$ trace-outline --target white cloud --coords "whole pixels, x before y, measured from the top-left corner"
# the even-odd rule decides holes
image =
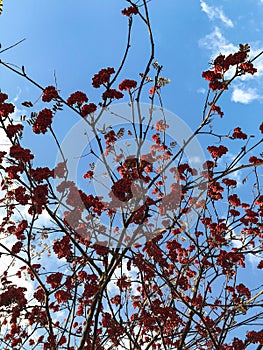
[[[205,12],[210,20],[218,19],[222,21],[227,27],[234,27],[234,25],[231,19],[230,19],[224,14],[223,10],[218,7],[213,7],[208,5],[205,1],[201,0],[200,0],[200,4],[203,12]]]
[[[204,37],[199,40],[199,46],[208,50],[211,51],[211,55],[213,59],[219,54],[229,55],[239,50],[239,41],[236,45],[228,41],[222,33],[219,27],[216,26],[212,32],[208,34]],[[251,49],[249,53],[250,60],[259,55],[263,50],[262,43],[257,42],[251,44]],[[263,54],[256,59],[254,65],[257,69],[256,77],[263,75]],[[252,75],[248,74],[241,77],[240,76],[241,80],[252,79],[255,77]]]
[[[4,254],[5,250],[1,250],[2,255],[3,253],[3,258],[1,259],[0,272],[1,277],[5,271],[8,270],[8,276],[12,276],[7,278],[15,285],[19,287],[23,287],[27,289],[25,293],[26,298],[29,300],[31,299],[34,292],[34,282],[30,280],[23,278],[19,278],[16,276],[16,272],[18,271],[21,266],[25,265],[24,263],[16,259],[9,255]],[[7,246],[11,247],[15,242],[15,240],[13,239],[1,239],[1,243]]]
[[[229,240],[234,247],[239,249],[245,246],[250,239],[249,237],[246,237],[244,241],[244,235],[239,233],[236,233],[234,229],[230,228],[230,229],[225,238]],[[251,266],[250,266],[253,270],[251,272],[253,275],[253,271],[257,266],[263,257],[258,254],[256,255],[257,254],[247,253],[249,254],[245,254],[245,255],[248,259],[249,262]],[[247,265],[246,269],[248,270],[249,268]]]
[[[6,134],[2,128],[0,128],[0,151],[4,151],[8,153],[11,145],[11,143]],[[20,121],[20,116],[23,114],[25,114],[25,110],[21,109],[22,110],[18,109],[15,105],[15,109],[14,113],[10,114],[10,118],[14,121],[14,125],[15,123]],[[10,124],[7,121],[6,125]]]
[[[254,254],[249,253],[248,258],[249,261],[252,266],[256,268],[260,261],[261,261],[262,257],[263,256],[252,255]]]
[[[199,88],[197,91],[197,93],[203,94],[207,93],[207,90],[204,88]]]
[[[0,129],[0,151],[4,151],[8,153],[11,145],[10,141],[7,137],[6,134],[3,129]]]
[[[248,88],[244,89],[239,87],[234,87],[234,91],[232,93],[231,99],[233,102],[247,104],[255,100],[258,100],[263,98],[258,94],[256,89],[254,88]]]
[[[209,34],[208,34],[203,38],[199,40],[199,46],[207,49],[211,51],[211,54],[213,58],[220,53],[223,54],[227,55],[236,51],[238,51],[239,48],[233,44],[228,41],[223,35],[218,27],[215,27],[214,31]]]

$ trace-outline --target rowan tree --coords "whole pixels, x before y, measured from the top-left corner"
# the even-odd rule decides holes
[[[0,127],[10,142],[1,151],[1,190],[0,259],[8,265],[1,278],[0,303],[1,337],[1,349],[77,349],[81,350],[126,349],[217,349],[224,350],[261,349],[263,344],[262,313],[262,235],[263,200],[261,179],[263,159],[260,153],[262,145],[263,124],[260,120],[253,136],[245,134],[240,123],[221,135],[214,127],[214,121],[224,123],[224,109],[220,96],[227,94],[233,81],[257,73],[257,57],[250,57],[250,45],[242,43],[235,53],[215,57],[207,70],[206,66],[201,76],[207,80],[208,91],[200,117],[199,126],[192,131],[181,119],[165,109],[162,98],[170,79],[163,76],[163,67],[156,61],[154,41],[150,18],[150,3],[145,0],[135,2],[128,0],[120,15],[127,17],[127,43],[119,67],[106,66],[94,74],[89,83],[100,95],[97,101],[91,101],[86,91],[74,91],[65,97],[54,82],[45,87],[29,75],[27,68],[0,61],[1,68],[20,76],[38,89],[41,98],[33,103],[25,91],[23,106],[28,109],[28,114],[19,121],[14,119],[15,106],[4,91],[0,93]],[[124,76],[131,46],[132,27],[142,23],[149,39],[150,55],[145,60],[145,71],[133,77]],[[37,154],[27,147],[27,133],[43,139],[48,136],[58,150],[55,165],[42,163]],[[69,125],[69,135],[61,141],[53,124],[56,117],[70,112],[77,117],[77,124]],[[252,282],[247,282],[246,268],[250,258],[259,259]],[[15,50],[16,44],[1,50]],[[247,190],[245,198],[241,190],[245,185]],[[226,157],[234,149],[234,157]],[[26,291],[25,283],[33,287]]]

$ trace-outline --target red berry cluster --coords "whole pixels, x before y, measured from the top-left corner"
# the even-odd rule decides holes
[[[109,248],[107,246],[107,241],[105,242],[99,242],[94,244],[93,247],[97,254],[100,255],[107,255],[109,251]]]
[[[175,183],[170,186],[171,190],[172,191],[168,194],[163,196],[160,204],[158,209],[161,216],[166,214],[168,210],[173,210],[177,208],[180,203],[181,198],[182,194],[182,188],[180,184],[179,183]]]
[[[35,134],[39,134],[41,133],[45,134],[47,131],[48,127],[50,127],[52,123],[52,119],[53,115],[51,110],[46,108],[39,112],[39,113],[33,125],[33,131]]]
[[[246,63],[242,63],[241,62],[240,67],[243,69],[244,73],[248,73],[253,75],[253,74],[257,72],[257,71],[256,67],[255,69],[252,63],[250,62],[244,62]]]
[[[116,182],[114,184],[111,189],[114,196],[121,201],[125,202],[133,197],[132,188],[133,182],[141,178],[145,183],[149,183],[150,177],[143,174],[144,172],[148,173],[152,171],[152,164],[145,160],[139,161],[136,157],[132,157],[126,159],[123,164],[118,167],[117,169],[120,174],[122,178]],[[134,217],[141,216],[138,212]],[[145,210],[142,207],[141,212]],[[134,192],[137,189],[134,187]],[[134,222],[136,221],[131,221]]]
[[[103,93],[102,98],[103,100],[112,99],[120,99],[124,96],[123,93],[120,92],[114,89],[109,89],[107,90]]]
[[[258,343],[261,345],[263,345],[263,330],[259,330],[261,331],[251,331],[246,334],[247,340],[250,342],[255,344]],[[258,349],[260,349],[260,346],[258,346]]]
[[[106,143],[106,148],[105,155],[107,155],[110,150],[115,142],[116,142],[117,138],[116,133],[115,134],[114,130],[111,130],[104,135],[104,136]]]
[[[9,285],[7,289],[1,294],[0,295],[0,306],[10,306],[14,303],[18,304],[21,307],[25,306],[27,303],[27,301],[24,294],[26,290],[26,288],[22,287],[16,287],[13,285]]]
[[[255,157],[257,156],[252,156],[249,158],[249,162],[254,164],[257,165],[263,164],[263,159],[259,158]]]
[[[150,179],[148,176],[143,175],[144,172],[148,173],[152,171],[152,164],[147,161],[142,159],[140,162],[136,157],[131,157],[126,159],[122,165],[117,168],[118,171],[122,177],[122,178],[126,178],[131,180],[134,181],[139,179],[143,179],[145,181],[144,182],[148,183]]]
[[[35,212],[38,214],[41,214],[43,209],[43,206],[47,204],[48,200],[47,198],[48,194],[48,185],[46,184],[42,185],[40,185],[34,188],[33,190],[32,201],[32,205],[30,209],[29,208],[29,213],[31,214]]]
[[[220,81],[222,78],[222,74],[220,73],[216,73],[213,71],[212,71],[209,70],[202,73],[202,77],[209,81],[210,81],[209,86],[210,89],[215,90],[220,90],[224,88],[226,89],[227,88],[225,84],[221,81]]]
[[[229,196],[228,199],[229,204],[235,207],[240,206],[241,204],[241,202],[238,196],[236,195],[238,194],[233,194]]]
[[[39,286],[38,288],[37,286],[37,288],[33,295],[39,302],[44,301],[45,297],[45,294],[43,289],[41,289],[43,288]]]
[[[24,233],[25,229],[28,227],[28,223],[27,220],[23,220],[21,221],[20,221],[16,228],[15,228],[13,232],[17,239],[21,240],[25,240],[26,238],[25,234]]]
[[[25,149],[20,146],[21,145],[15,144],[17,145],[13,145],[10,147],[10,151],[9,153],[11,157],[15,158],[15,159],[24,163],[30,162],[34,157],[30,152],[30,150],[29,149]]]
[[[72,245],[68,236],[64,236],[62,239],[58,240],[55,241],[53,245],[53,249],[54,253],[58,256],[59,259],[66,257],[64,258],[69,258],[72,253],[71,251],[72,249]]]
[[[226,154],[228,150],[225,146],[221,145],[219,147],[215,146],[208,146],[207,149],[209,153],[210,153],[213,158],[218,158],[222,157],[222,155]]]
[[[80,106],[85,102],[88,102],[88,98],[85,93],[79,91],[75,91],[77,92],[72,93],[67,100],[67,103],[71,106],[75,105],[76,103],[79,107]]]
[[[54,295],[58,303],[65,303],[70,299],[72,298],[70,293],[66,291],[62,290],[58,290]],[[63,339],[63,343],[66,342],[66,339],[64,335],[65,341]],[[59,345],[62,345],[61,340]]]
[[[4,151],[0,151],[0,163],[2,163],[5,155],[8,153]]]
[[[15,108],[13,104],[9,103],[5,103],[4,101],[8,99],[8,95],[4,93],[0,93],[0,116],[5,118],[9,116],[8,115],[14,112]]]
[[[85,208],[92,212],[98,214],[96,215],[101,216],[102,213],[105,208],[105,206],[98,196],[93,196],[92,194],[88,195],[87,195],[82,191],[80,190],[78,191],[83,204],[84,204]]]
[[[238,128],[235,128],[233,133],[232,136],[233,139],[247,139],[247,135],[244,133],[242,131],[240,127],[236,127]]]
[[[152,95],[158,90],[159,90],[160,87],[157,85],[153,86],[149,91],[149,94]]]
[[[5,93],[0,93],[0,104],[4,103],[4,100],[5,102],[8,98],[8,95]]]
[[[20,241],[16,242],[12,247],[11,250],[12,254],[18,254],[21,250],[23,246],[23,243]]]
[[[97,106],[93,103],[89,103],[91,104],[84,104],[81,109],[81,114],[84,118],[85,117],[90,114],[95,112],[97,108]]]
[[[237,184],[237,181],[232,179],[226,178],[225,177],[222,181],[227,187],[234,186],[234,188]]]
[[[46,282],[51,285],[52,288],[56,288],[60,286],[61,285],[62,277],[63,279],[63,274],[59,272],[57,272],[55,273],[50,275],[46,278]]]
[[[61,162],[57,164],[54,170],[54,176],[59,178],[63,178],[66,172],[66,164],[63,162]]]
[[[49,102],[53,99],[58,97],[58,93],[55,87],[53,86],[49,86],[45,88],[42,95],[42,101],[45,102]]]
[[[251,293],[250,291],[244,284],[240,283],[240,284],[236,286],[236,288],[237,292],[241,295],[245,295],[247,298],[247,299],[251,298]]]
[[[121,11],[123,15],[128,16],[128,17],[134,14],[135,15],[139,13],[137,12],[139,12],[137,7],[135,6],[132,6],[128,7],[124,9]]]
[[[148,212],[148,206],[145,204],[141,206],[133,213],[132,217],[131,222],[137,224],[143,224],[147,219],[149,217]]]
[[[18,165],[19,166],[13,165],[15,166],[10,166],[6,168],[6,171],[8,175],[9,180],[10,179],[18,179],[19,177],[18,172],[23,173],[24,170],[22,166]]]
[[[39,183],[43,182],[43,180],[47,180],[50,177],[54,177],[54,170],[51,170],[47,167],[39,167],[35,169],[31,169],[30,174],[33,180]]]
[[[125,202],[132,198],[133,197],[131,189],[132,183],[132,181],[126,178],[122,178],[115,182],[113,186],[111,188],[112,192],[116,198],[123,202]]]
[[[209,183],[208,194],[208,196],[215,200],[218,200],[223,198],[222,193],[224,190],[220,183],[216,181],[213,181]]]
[[[213,90],[218,90],[227,89],[227,83],[224,79],[224,75],[227,70],[232,66],[236,66],[240,69],[238,75],[247,73],[254,74],[257,70],[250,61],[245,62],[248,57],[249,47],[244,46],[240,44],[240,50],[233,54],[228,55],[227,57],[224,55],[220,55],[214,60],[213,65],[213,69],[206,71],[202,73],[202,77],[209,81],[209,88]]]
[[[169,129],[169,126],[166,122],[165,120],[160,120],[156,122],[155,129],[158,131],[165,131],[168,127]]]
[[[89,179],[93,178],[94,172],[91,170],[90,170],[86,172],[83,176],[84,179],[89,178]]]
[[[197,174],[197,170],[193,168],[192,168],[186,163],[182,163],[178,165],[177,169],[171,168],[170,171],[174,170],[175,172],[174,178],[178,178],[177,173],[178,171],[179,179],[183,181],[187,181],[187,179],[189,175],[196,176]]]
[[[224,113],[222,112],[220,107],[215,105],[212,105],[211,108],[212,111],[214,111],[220,115],[220,117],[223,117]]]
[[[99,88],[100,86],[109,82],[111,74],[114,74],[115,72],[114,68],[110,67],[109,67],[105,69],[101,69],[97,74],[96,73],[92,79],[92,84],[94,88]]]
[[[31,197],[27,194],[26,193],[26,188],[21,186],[17,187],[14,191],[16,201],[22,205],[24,205],[28,204],[28,202],[30,198]]]
[[[124,80],[120,83],[118,87],[120,91],[126,90],[128,91],[133,88],[136,88],[137,84],[137,82],[133,80],[126,79]]]
[[[226,55],[219,55],[214,61],[214,71],[220,73],[225,72],[231,67],[229,66],[234,66],[244,62],[248,58],[247,51],[238,51],[237,53],[231,54],[226,57],[224,56]]]
[[[10,138],[14,137],[14,135],[20,131],[22,131],[24,127],[24,126],[20,124],[12,125],[14,124],[9,124],[8,126],[7,124],[6,130],[7,136]]]
[[[240,266],[245,267],[244,258],[245,260],[244,254],[240,253],[238,253],[234,250],[237,248],[232,248],[232,252],[227,252],[224,250],[220,250],[220,253],[216,261],[216,262],[218,266],[222,266],[222,273],[228,275],[232,275],[232,277],[235,273],[235,267],[238,262],[239,267]]]

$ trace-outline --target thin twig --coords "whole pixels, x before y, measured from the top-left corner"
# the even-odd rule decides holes
[[[12,45],[0,51],[0,54],[18,45],[27,39],[24,39],[26,38],[23,39]]]

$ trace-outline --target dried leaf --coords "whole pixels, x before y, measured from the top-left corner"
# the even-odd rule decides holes
[[[22,105],[29,108],[29,107],[33,107],[33,103],[30,101],[25,101],[21,103]]]

